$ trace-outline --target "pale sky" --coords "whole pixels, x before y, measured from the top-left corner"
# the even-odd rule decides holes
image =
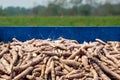
[[[10,6],[19,7],[17,6],[22,7],[29,8],[39,5],[47,5],[49,0],[0,0],[0,6],[2,6],[4,8]],[[105,1],[109,1],[113,3],[117,3],[120,2],[120,0],[97,0],[95,1],[104,3]],[[85,1],[89,1],[87,0],[82,0]]]
[[[47,1],[49,0],[0,0],[0,6],[2,6],[4,8],[9,6],[13,6],[17,7],[17,6],[21,7],[30,8],[34,6],[41,5],[47,5]]]

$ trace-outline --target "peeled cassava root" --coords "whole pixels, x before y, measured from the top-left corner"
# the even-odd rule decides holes
[[[53,40],[47,39],[49,40],[34,39],[23,42],[20,41],[14,38],[13,37],[13,42],[9,43],[5,43],[1,42],[0,45],[0,80],[120,80],[120,42],[115,41],[111,41],[105,42],[97,38],[95,42],[84,42],[83,44],[79,44],[76,40],[71,40],[60,37],[58,40]]]

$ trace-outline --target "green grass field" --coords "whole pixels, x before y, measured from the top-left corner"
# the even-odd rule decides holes
[[[28,17],[21,16],[17,17],[13,16],[15,17],[0,17],[0,26],[120,26],[120,16],[112,17],[113,16],[109,17],[91,17],[93,16],[87,17],[82,17],[78,16],[72,17],[73,16],[69,17],[54,17],[56,16],[52,17],[54,16],[48,17],[42,17],[38,16],[34,17],[30,16],[32,17],[26,16]]]

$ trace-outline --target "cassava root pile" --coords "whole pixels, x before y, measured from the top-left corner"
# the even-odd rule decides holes
[[[60,37],[58,40],[54,40],[46,39],[48,40],[34,39],[23,42],[16,40],[18,39],[13,38],[13,42],[9,43],[5,43],[1,42],[0,45],[0,80],[120,80],[120,42],[115,41],[111,41],[105,42],[97,38],[95,42],[88,42],[90,43],[84,42],[83,44],[79,44],[76,40],[71,40]]]

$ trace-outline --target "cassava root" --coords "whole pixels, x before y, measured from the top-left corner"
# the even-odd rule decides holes
[[[28,40],[24,42],[22,42],[14,38],[13,37],[13,42],[5,43],[1,42],[0,47],[0,80],[120,80],[120,42],[116,41],[111,41],[105,42],[97,38],[95,42],[84,42],[83,44],[79,44],[76,40],[71,40],[60,37],[58,40],[54,40],[46,39],[48,40],[36,39]]]

